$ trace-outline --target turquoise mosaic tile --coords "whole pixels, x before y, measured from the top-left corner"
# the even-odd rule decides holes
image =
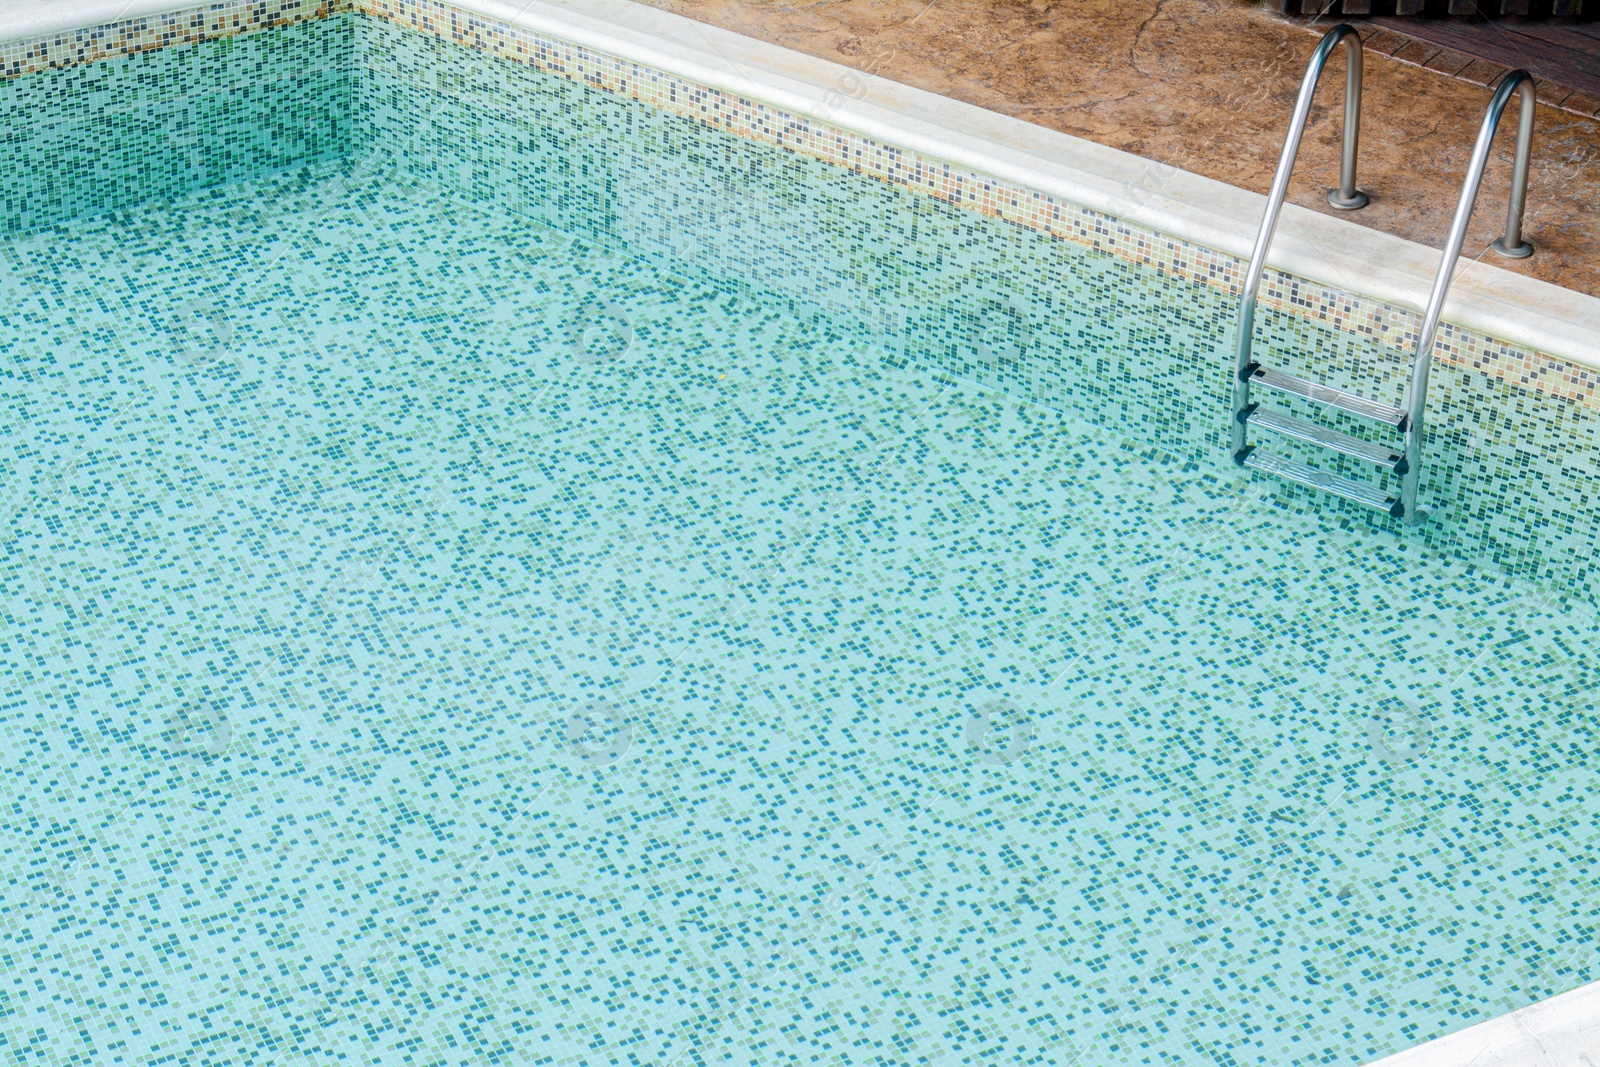
[[[900,346],[905,359],[1065,411],[1186,458],[1216,466],[1224,452],[1227,382],[1236,300],[1219,289],[1161,273],[804,156],[763,146],[577,80],[532,68],[371,18],[361,18],[356,48],[366,137],[401,154],[412,173],[563,229],[615,242],[675,273],[711,266],[718,275],[785,299],[795,314],[824,313],[834,328]],[[1422,529],[1398,534],[1444,553],[1494,560],[1510,572],[1595,599],[1593,560],[1600,551],[1594,488],[1600,444],[1600,406],[1520,388],[1486,374],[1441,364],[1435,371],[1422,499],[1434,516]],[[1411,353],[1264,306],[1258,315],[1258,347],[1286,366],[1399,402]],[[1272,480],[1275,497],[1290,507],[1338,508],[1352,524],[1384,530],[1388,519]],[[1367,481],[1378,475],[1349,461],[1275,442],[1281,450]]]
[[[7,131],[4,167],[0,167],[0,234],[30,230],[293,167],[330,161],[349,154],[353,129],[351,56],[356,35],[353,14],[183,46],[164,48],[28,76],[0,79],[0,121]]]
[[[147,204],[9,236],[0,247],[0,386],[7,402],[0,470],[0,733],[9,755],[0,829],[0,1048],[16,1063],[371,1064],[1357,1064],[1596,978],[1595,613],[1570,585],[1523,580],[1587,542],[1581,522],[1502,552],[1521,525],[1467,490],[1422,537],[1369,524],[1215,465],[1211,368],[1228,309],[1199,289],[633,106],[612,96],[355,19],[348,152]],[[1589,491],[1580,466],[1542,467],[1548,424],[1583,432],[1585,410],[1518,393],[1464,454],[1537,471],[1554,493]],[[1377,352],[1331,349],[1374,380],[1389,372]],[[1307,327],[1271,318],[1275,345]],[[1468,536],[1476,507],[1503,525]]]

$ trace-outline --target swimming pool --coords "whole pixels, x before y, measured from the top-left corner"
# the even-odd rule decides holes
[[[1581,443],[1593,416],[1487,375],[1444,377],[1435,524],[1413,533],[1253,480],[1216,461],[1227,292],[697,123],[601,87],[347,12],[294,25],[9,80],[7,107],[54,101],[23,152],[53,164],[14,171],[4,252],[6,717],[5,1041],[17,1062],[373,1063],[1361,1063],[1595,979],[1595,621],[1584,560],[1587,458],[1542,465],[1533,442],[1549,423]],[[1276,346],[1312,346],[1372,382],[1398,368],[1377,341],[1268,308],[1262,325]],[[86,125],[110,97],[129,105],[105,126]]]

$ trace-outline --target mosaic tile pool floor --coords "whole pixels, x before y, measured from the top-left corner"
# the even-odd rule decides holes
[[[702,274],[628,258],[419,184],[323,173],[272,179],[7,240],[0,260],[7,430],[3,461],[4,864],[0,1044],[8,1063],[235,1064],[1356,1064],[1597,977],[1596,622],[1474,565],[1272,505],[1246,481],[1173,463],[1063,414],[886,361],[874,347]]]

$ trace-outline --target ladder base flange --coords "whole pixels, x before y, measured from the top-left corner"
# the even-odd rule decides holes
[[[1515,259],[1521,259],[1530,257],[1534,250],[1532,245],[1525,241],[1515,247],[1507,247],[1504,242],[1504,236],[1491,242],[1491,247],[1499,256]]]
[[[1358,210],[1367,206],[1370,202],[1368,195],[1358,189],[1350,199],[1343,198],[1337,188],[1327,190],[1327,201],[1334,209],[1347,211]]]

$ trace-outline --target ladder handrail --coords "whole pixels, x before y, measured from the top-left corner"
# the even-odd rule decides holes
[[[1521,235],[1535,112],[1535,83],[1529,71],[1517,69],[1504,76],[1485,111],[1441,261],[1421,325],[1406,398],[1405,453],[1409,471],[1402,479],[1402,500],[1408,521],[1415,522],[1423,420],[1430,366],[1444,304],[1464,242],[1497,128],[1513,93],[1520,93],[1519,123],[1505,234],[1493,244],[1498,253],[1521,258],[1533,252]]]
[[[1248,381],[1256,300],[1263,271],[1320,77],[1334,48],[1344,42],[1347,47],[1346,101],[1339,189],[1329,191],[1329,203],[1348,210],[1364,206],[1368,199],[1355,188],[1355,177],[1363,71],[1361,36],[1348,24],[1339,24],[1323,37],[1311,58],[1301,86],[1260,227],[1243,282],[1236,348],[1232,432],[1236,456],[1245,446],[1245,428],[1238,416],[1248,404]]]

